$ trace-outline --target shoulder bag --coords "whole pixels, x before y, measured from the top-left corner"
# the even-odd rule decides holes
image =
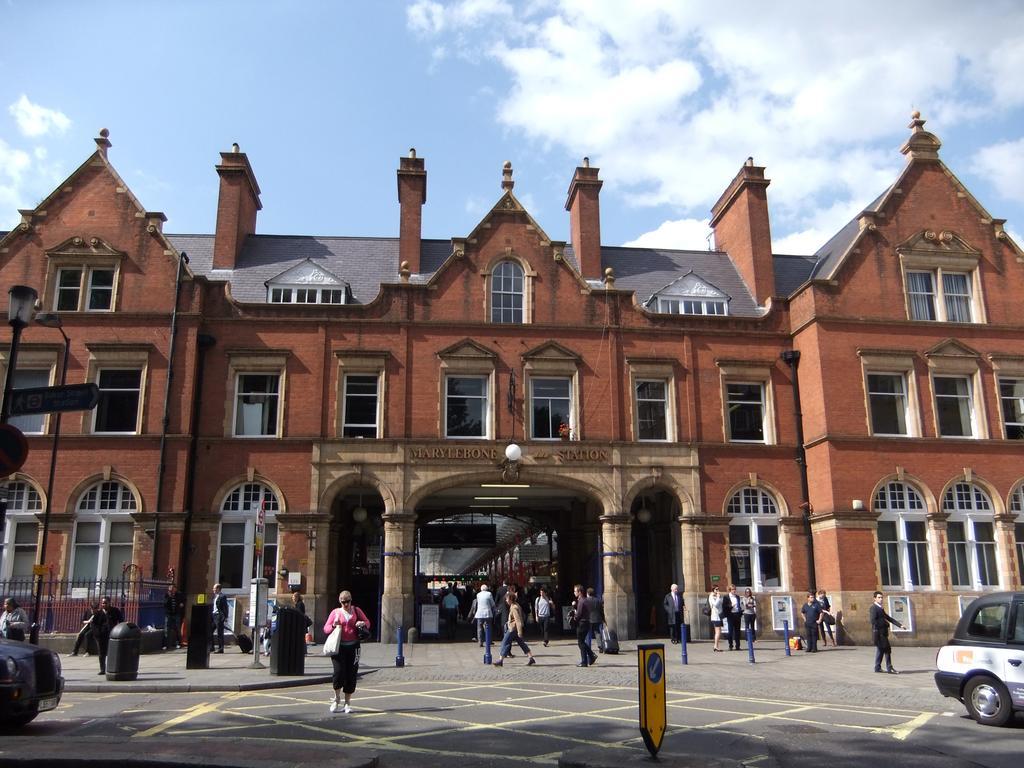
[[[340,625],[334,627],[332,631],[324,643],[322,651],[324,656],[336,655],[340,650],[341,629]]]

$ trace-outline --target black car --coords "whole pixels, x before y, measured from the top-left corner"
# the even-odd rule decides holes
[[[960,700],[977,722],[990,725],[1004,725],[1010,721],[1015,711],[1024,713],[1024,592],[1003,592],[985,595],[975,600],[964,610],[953,637],[937,654],[935,681],[942,695]]]
[[[59,704],[64,688],[61,663],[57,654],[49,650],[28,643],[0,638],[0,727],[22,726],[33,720],[40,712],[55,709]]]

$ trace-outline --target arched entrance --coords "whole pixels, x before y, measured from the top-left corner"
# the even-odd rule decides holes
[[[631,507],[631,516],[633,520],[632,539],[637,625],[638,635],[668,635],[667,618],[663,610],[663,600],[673,583],[678,584],[682,593],[686,590],[679,556],[680,550],[679,507],[673,494],[655,487],[640,493],[634,500]]]
[[[356,603],[368,616],[374,629],[374,636],[379,639],[383,585],[384,502],[379,492],[361,477],[356,483],[345,488],[332,502],[329,530],[329,550],[332,554],[326,594],[328,611],[336,607],[336,597],[341,589],[350,589]]]

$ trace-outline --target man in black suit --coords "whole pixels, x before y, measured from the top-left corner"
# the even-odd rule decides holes
[[[684,605],[682,596],[679,593],[677,584],[671,584],[670,591],[663,600],[663,608],[665,612],[668,626],[671,643],[676,644],[680,642],[680,626],[683,620],[683,615]]]
[[[735,585],[730,585],[727,593],[723,596],[722,607],[722,616],[723,624],[728,628],[728,641],[730,650],[740,650],[740,622],[742,607]]]
[[[224,653],[224,639],[225,625],[228,615],[228,604],[226,596],[221,591],[221,583],[213,585],[211,634],[210,645],[210,652]]]
[[[889,623],[902,629],[906,628],[886,613],[882,606],[883,593],[879,591],[874,591],[874,601],[869,610],[869,618],[872,630],[873,641],[876,648],[874,672],[879,673],[883,672],[881,665],[884,657],[886,664],[886,672],[890,674],[899,674],[892,665],[891,656],[891,646],[889,640]]]

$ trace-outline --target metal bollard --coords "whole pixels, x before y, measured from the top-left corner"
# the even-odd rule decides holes
[[[492,662],[491,645],[491,620],[484,621],[485,649],[483,659],[483,663],[489,666]]]
[[[680,634],[681,656],[681,661],[683,665],[687,665],[688,663],[687,645],[688,637],[687,627],[685,623],[679,625]]]
[[[791,652],[789,640],[789,623],[787,619],[783,619],[784,646],[785,654],[787,657],[791,656]]]
[[[746,629],[746,637],[748,645],[748,659],[749,663],[754,664],[755,662],[754,648],[753,644],[754,640],[754,632],[752,626],[748,626]]]
[[[400,624],[396,631],[397,641],[397,653],[395,661],[396,667],[404,667],[405,661],[403,654],[403,628]]]

